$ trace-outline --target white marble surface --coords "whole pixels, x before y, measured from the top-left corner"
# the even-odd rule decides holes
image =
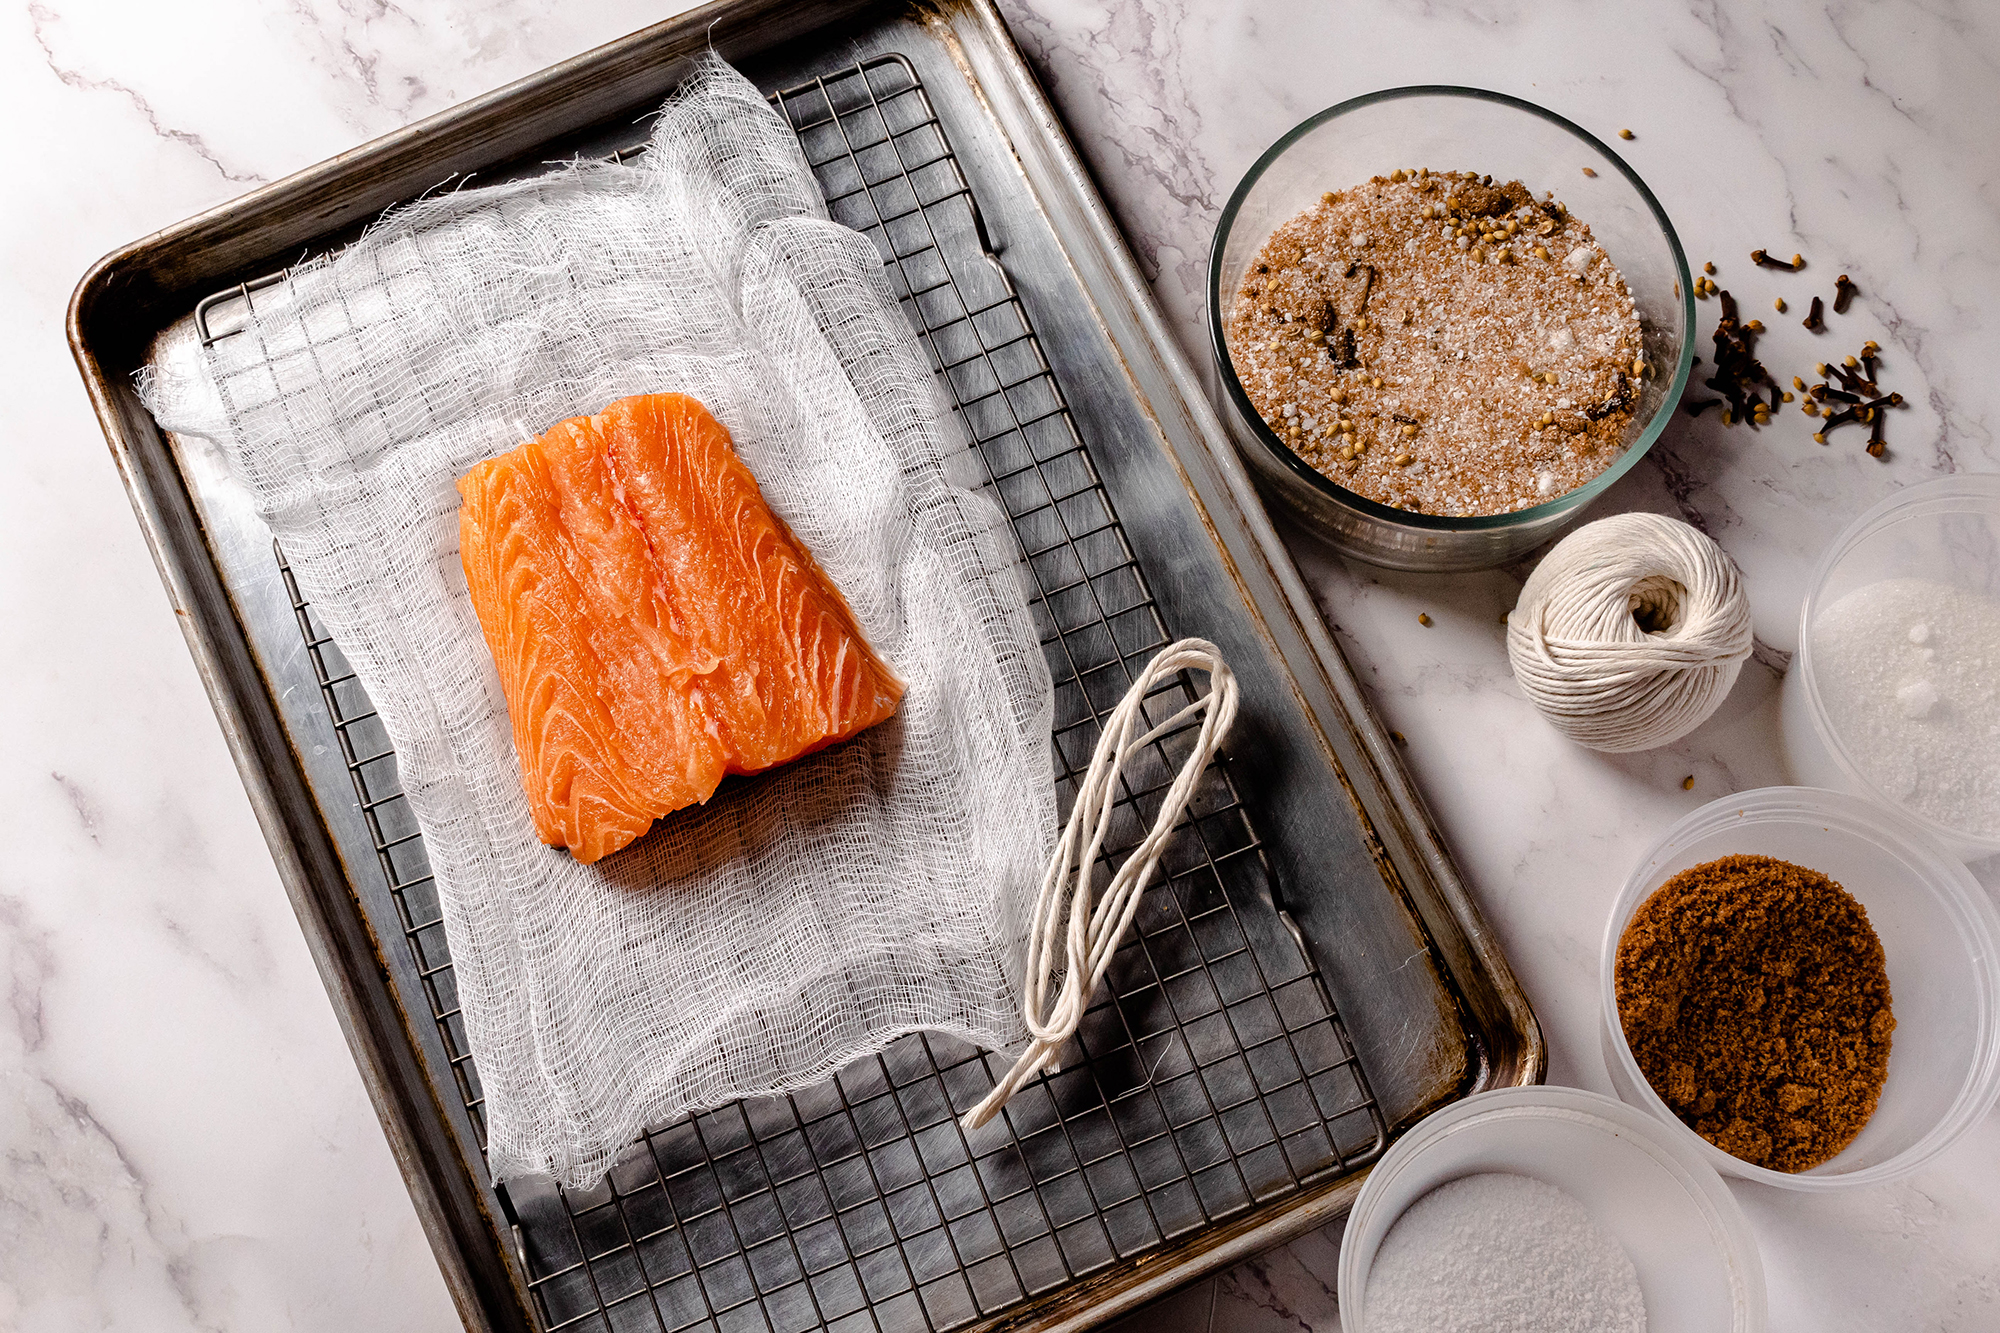
[[[6,449],[0,460],[1,809],[7,834],[0,881],[0,1330],[446,1328],[454,1317],[273,872],[62,343],[62,306],[87,263],[134,236],[681,7],[544,0],[204,0],[182,5],[34,0],[0,25],[0,102],[13,129],[15,187],[0,214]],[[1659,830],[1696,803],[1777,780],[1774,686],[1807,568],[1834,527],[1893,487],[1946,471],[2000,469],[1991,416],[2000,241],[1992,182],[1999,180],[2000,16],[1976,0],[1887,3],[1377,3],[1007,0],[1007,13],[1097,174],[1190,354],[1199,357],[1200,268],[1218,206],[1259,151],[1303,115],[1357,92],[1410,81],[1483,84],[1541,101],[1605,136],[1627,125],[1638,137],[1621,148],[1663,199],[1693,257],[1715,257],[1749,313],[1851,272],[1864,294],[1818,345],[1791,318],[1771,319],[1765,360],[1788,375],[1822,346],[1882,342],[1885,379],[1907,395],[1885,463],[1866,458],[1853,432],[1819,449],[1795,415],[1759,435],[1683,418],[1604,506],[1656,508],[1703,524],[1745,566],[1765,650],[1717,719],[1669,750],[1613,760],[1568,747],[1538,722],[1508,677],[1497,616],[1518,589],[1518,571],[1444,579],[1383,575],[1298,548],[1340,641],[1390,726],[1543,1020],[1554,1081],[1605,1089],[1594,1024],[1596,942],[1615,879]],[[1990,1117],[1933,1166],[1898,1185],[1820,1199],[1737,1185],[1762,1248],[1778,1333],[1890,1329],[1968,1333],[2000,1327],[2000,1119]],[[1203,1285],[1134,1322],[1147,1330],[1338,1328],[1331,1286],[1338,1237],[1316,1234]],[[1743,256],[1757,244],[1813,258],[1812,281],[1751,272]]]

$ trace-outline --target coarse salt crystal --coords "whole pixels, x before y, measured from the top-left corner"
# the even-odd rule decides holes
[[[1564,261],[1565,265],[1579,274],[1583,273],[1593,261],[1594,253],[1591,247],[1587,245],[1582,245],[1571,251]]]
[[[2000,720],[2000,697],[1989,664],[2000,658],[2000,602],[1965,589],[1924,580],[1890,579],[1858,588],[1819,612],[1811,628],[1812,669],[1826,715],[1862,774],[1887,794],[1947,827],[1986,837],[2000,835],[2000,750],[1990,739]],[[1925,629],[1924,644],[1914,644],[1914,627]]]
[[[1644,1297],[1630,1256],[1577,1199],[1544,1182],[1510,1174],[1494,1173],[1459,1177],[1421,1196],[1399,1216],[1384,1237],[1370,1269],[1365,1314],[1373,1333],[1468,1333],[1495,1329],[1590,1330],[1594,1333],[1642,1333],[1647,1323]]]
[[[1547,497],[1553,493],[1556,483],[1555,477],[1551,473],[1544,472],[1536,474],[1536,491],[1538,496]]]
[[[1548,341],[1550,348],[1557,351],[1566,350],[1573,345],[1574,339],[1572,334],[1566,326],[1557,329],[1550,334]]]
[[[1939,702],[1940,695],[1936,687],[1928,680],[1919,680],[1906,684],[1897,690],[1896,697],[1904,717],[1918,719],[1928,716]]]

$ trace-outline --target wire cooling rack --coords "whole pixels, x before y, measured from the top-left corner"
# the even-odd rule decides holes
[[[539,1319],[548,1330],[865,1330],[942,1333],[994,1319],[1079,1280],[1186,1244],[1205,1229],[1366,1165],[1386,1144],[1385,1123],[1322,980],[1276,895],[1272,872],[1223,758],[1211,767],[1060,1070],[1028,1086],[985,1128],[964,1132],[955,1117],[984,1095],[1007,1061],[937,1034],[913,1034],[805,1093],[741,1102],[648,1132],[593,1189],[563,1191],[550,1180],[511,1182],[505,1193]],[[1170,634],[1014,286],[990,249],[971,189],[913,66],[890,54],[771,96],[799,138],[835,218],[870,237],[985,466],[991,492],[1010,516],[1032,583],[1031,605],[1055,681],[1057,795],[1065,814],[1107,713]],[[278,556],[283,578],[456,1090],[484,1152],[483,1094],[465,1035],[433,879],[385,731],[353,673]],[[1125,776],[1106,868],[1139,842],[1192,743],[1191,726],[1159,739]],[[1148,697],[1156,721],[1196,696],[1185,674]],[[251,298],[256,283],[218,295]]]

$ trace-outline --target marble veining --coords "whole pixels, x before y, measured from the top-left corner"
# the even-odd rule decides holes
[[[0,996],[0,1329],[441,1329],[454,1317],[62,346],[62,305],[86,264],[119,243],[684,7],[628,0],[200,0],[186,5],[30,0],[0,32],[0,97],[12,115],[17,194],[4,213],[8,451],[0,494],[0,663],[9,687],[0,703]],[[1991,385],[2000,340],[1988,311],[2000,293],[2000,141],[1990,131],[2000,80],[2000,15],[1979,0],[1657,0],[1613,7],[1503,0],[1384,0],[1332,7],[1303,0],[1001,0],[1004,12],[1091,167],[1190,359],[1206,373],[1204,266],[1216,214],[1254,157],[1304,115],[1358,93],[1412,81],[1486,85],[1543,103],[1614,143],[1658,194],[1688,249],[1770,327],[1761,354],[1782,378],[1876,338],[1886,384],[1906,394],[1878,463],[1851,430],[1818,447],[1796,413],[1759,432],[1683,417],[1602,505],[1674,513],[1715,536],[1747,572],[1759,653],[1718,717],[1671,748],[1615,758],[1574,749],[1541,724],[1508,675],[1500,623],[1528,566],[1439,580],[1350,565],[1298,535],[1293,548],[1324,615],[1388,726],[1543,1020],[1554,1081],[1604,1090],[1594,982],[1603,915],[1623,869],[1676,816],[1723,793],[1779,781],[1774,703],[1809,568],[1834,528],[1893,488],[1952,470],[2000,470]],[[1945,1157],[1903,1183],[1825,1198],[1736,1185],[1765,1257],[1775,1333],[1894,1329],[1971,1333],[2000,1325],[2000,1119],[1990,1116]],[[1127,1333],[1337,1329],[1337,1229],[1300,1238],[1125,1321]],[[1841,271],[1860,284],[1854,307],[1816,338],[1797,319]],[[1809,256],[1798,276],[1752,270],[1754,246]]]

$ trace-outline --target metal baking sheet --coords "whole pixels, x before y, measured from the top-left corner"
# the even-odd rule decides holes
[[[1299,581],[1051,113],[994,12],[985,4],[789,7],[729,2],[637,34],[126,248],[87,275],[72,306],[71,340],[308,937],[467,1326],[485,1328],[1082,1327],[1338,1214],[1391,1132],[1453,1095],[1541,1076],[1540,1033]],[[1035,609],[1060,687],[1059,784],[1065,791],[1094,738],[1095,715],[1157,644],[1185,632],[1215,639],[1238,667],[1250,707],[1128,949],[1070,1067],[1017,1106],[996,1138],[968,1140],[949,1115],[981,1094],[993,1071],[978,1053],[915,1037],[810,1095],[732,1107],[648,1134],[594,1192],[486,1183],[476,1059],[464,1046],[420,844],[368,707],[228,474],[194,442],[163,438],[130,395],[129,378],[152,334],[199,306],[213,336],[227,336],[236,284],[346,239],[379,210],[465,170],[498,180],[561,157],[623,153],[710,31],[719,50],[768,90],[799,134],[837,216],[875,239],[1011,516],[1040,590]],[[1158,794],[1142,783],[1125,796],[1134,821]]]

